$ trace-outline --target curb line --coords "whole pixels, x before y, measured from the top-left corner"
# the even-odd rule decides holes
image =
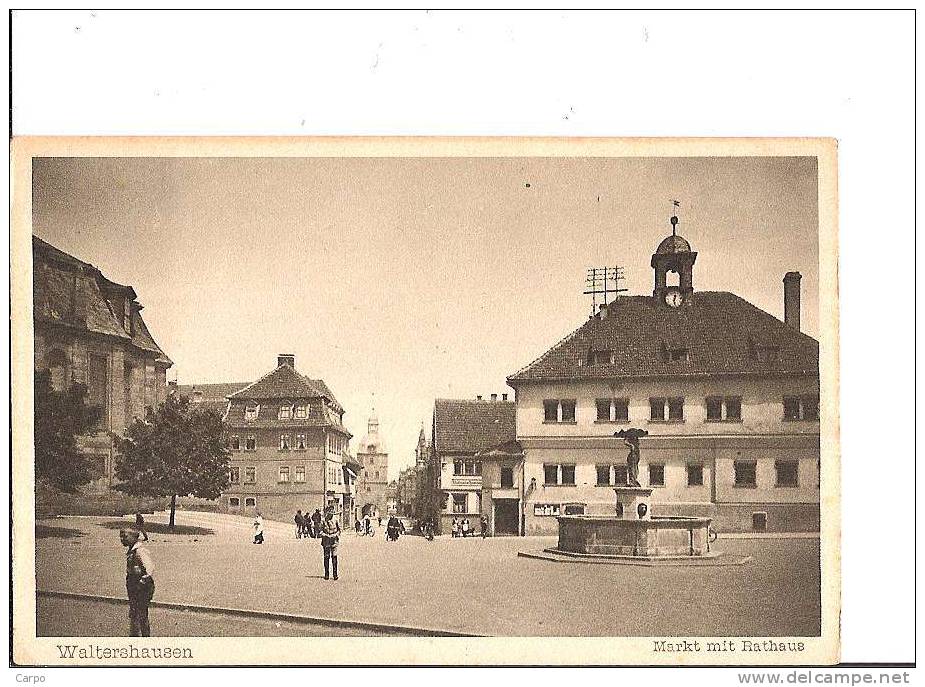
[[[178,610],[205,613],[223,614],[244,617],[257,618],[301,624],[315,624],[333,627],[395,633],[420,637],[478,637],[483,635],[402,625],[337,619],[271,612],[190,604],[162,601],[152,601],[149,606]],[[44,597],[93,601],[128,606],[128,601],[122,598],[100,595],[48,590],[36,590],[36,597]]]

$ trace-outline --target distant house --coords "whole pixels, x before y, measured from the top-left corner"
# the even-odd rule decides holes
[[[476,530],[482,513],[491,514],[493,503],[483,502],[483,460],[490,449],[515,442],[515,404],[504,395],[499,401],[497,395],[492,395],[491,400],[436,399],[434,408],[433,425],[433,462],[434,488],[439,509],[435,518],[440,533],[449,533],[453,519],[468,519]],[[487,456],[494,461],[497,455]]]
[[[33,235],[33,249],[35,369],[49,372],[52,386],[60,391],[74,383],[85,384],[88,390],[88,404],[102,408],[102,417],[96,431],[78,439],[81,451],[91,458],[93,480],[84,490],[104,493],[112,487],[114,470],[113,434],[122,434],[135,418],[144,418],[147,409],[153,409],[167,397],[166,370],[173,364],[151,335],[141,315],[142,307],[133,288],[107,279],[99,269],[68,254]]]
[[[252,515],[259,512],[266,518],[288,521],[294,517],[296,510],[308,511],[333,506],[344,526],[350,526],[353,520],[355,480],[358,467],[349,454],[350,434],[343,425],[344,410],[323,380],[307,378],[296,371],[294,355],[280,354],[277,360],[277,367],[252,384],[194,385],[180,388],[181,392],[188,392],[194,402],[221,407],[220,394],[227,392],[224,413],[228,446],[231,451],[230,485],[220,499],[226,512]]]
[[[622,428],[639,427],[650,434],[641,441],[640,483],[653,488],[652,502],[655,515],[711,514],[720,530],[818,530],[820,436],[819,343],[800,331],[800,273],[790,272],[784,276],[784,322],[729,292],[694,292],[693,269],[697,254],[676,231],[677,218],[672,218],[673,233],[661,242],[651,260],[655,281],[653,295],[621,297],[611,302],[539,358],[507,378],[517,397],[517,437],[525,453],[524,521],[527,534],[555,533],[557,515],[614,513],[614,485],[626,484],[626,446],[613,434]]]

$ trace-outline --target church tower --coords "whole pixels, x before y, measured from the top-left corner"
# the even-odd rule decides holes
[[[655,282],[653,296],[657,304],[666,307],[679,307],[691,304],[693,291],[693,267],[698,253],[692,251],[689,242],[677,233],[678,217],[674,213],[670,219],[673,233],[661,242],[652,257],[651,266],[655,271]],[[669,284],[669,277],[672,273],[678,275],[677,284]]]

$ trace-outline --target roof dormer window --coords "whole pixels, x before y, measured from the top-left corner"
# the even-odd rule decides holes
[[[671,362],[675,362],[690,361],[690,352],[689,348],[672,348],[668,350],[668,360]]]
[[[589,350],[588,355],[588,365],[607,365],[614,364],[614,354],[612,350]]]

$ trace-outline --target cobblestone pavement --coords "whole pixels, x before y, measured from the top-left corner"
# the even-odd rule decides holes
[[[518,558],[518,550],[538,550],[555,542],[551,537],[467,539],[404,537],[398,542],[386,542],[380,530],[374,538],[344,533],[340,547],[340,580],[323,580],[321,545],[314,539],[296,540],[293,526],[267,521],[265,545],[251,544],[251,521],[241,517],[195,512],[179,512],[177,523],[194,527],[191,534],[153,534],[148,545],[157,563],[157,600],[390,624],[498,636],[818,636],[820,628],[819,542],[815,539],[719,539],[717,550],[753,556],[742,566],[707,568],[569,564]],[[118,540],[119,519],[75,517],[39,521],[36,557],[38,589],[124,596],[124,551]],[[166,523],[164,513],[148,519]]]

